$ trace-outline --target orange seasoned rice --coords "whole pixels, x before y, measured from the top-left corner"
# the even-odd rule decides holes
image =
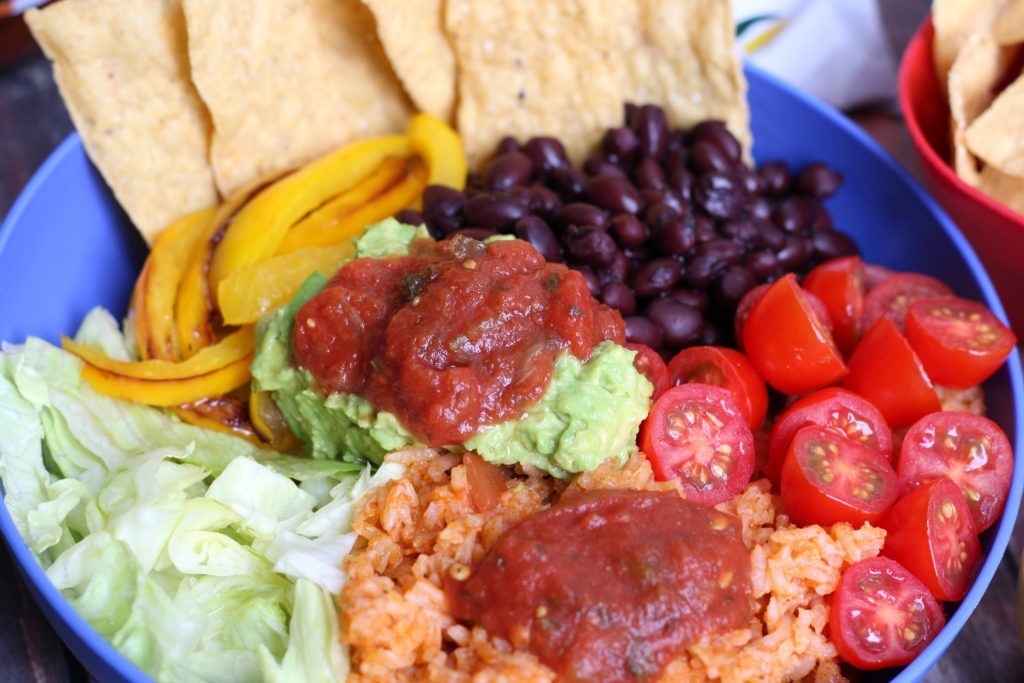
[[[654,481],[647,459],[638,452],[621,468],[609,464],[566,482],[535,472],[520,472],[509,476],[509,486],[497,505],[482,514],[473,506],[461,456],[420,449],[390,454],[389,460],[406,464],[405,476],[381,486],[362,501],[352,525],[360,540],[345,564],[349,579],[340,596],[342,638],[350,647],[352,662],[350,681],[555,681],[555,674],[532,655],[486,633],[482,628],[459,625],[447,613],[441,578],[453,563],[471,564],[481,558],[506,529],[552,503],[567,486],[586,490],[607,488],[672,489],[673,483]],[[755,616],[747,628],[703,638],[668,666],[663,681],[842,680],[834,648],[825,633],[828,616],[827,596],[835,590],[843,569],[858,560],[879,554],[885,531],[871,526],[798,527],[790,523],[765,479],[751,482],[739,496],[718,508],[740,517],[744,541],[750,551]]]

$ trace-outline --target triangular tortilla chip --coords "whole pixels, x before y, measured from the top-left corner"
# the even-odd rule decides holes
[[[966,143],[969,149],[986,163],[995,167],[1004,173],[1024,177],[1024,138],[1020,133],[1020,123],[1024,118],[1024,76],[1020,76],[998,95],[989,107],[969,125],[965,132]]]

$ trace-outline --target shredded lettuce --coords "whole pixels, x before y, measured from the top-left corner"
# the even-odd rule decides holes
[[[343,681],[348,672],[348,656],[339,640],[334,598],[343,586],[342,560],[354,542],[351,523],[355,500],[375,485],[400,474],[400,466],[384,465],[374,475],[367,466],[337,461],[300,459],[268,451],[233,436],[188,425],[167,411],[101,396],[80,380],[80,360],[43,340],[29,338],[22,346],[6,345],[0,355],[0,475],[10,516],[49,577],[92,626],[139,667],[160,681]],[[112,316],[97,308],[85,319],[77,339],[98,345],[115,357],[129,358],[132,350]]]

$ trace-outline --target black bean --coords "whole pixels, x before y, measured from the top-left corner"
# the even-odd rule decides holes
[[[681,156],[681,160],[677,163],[670,162],[665,164],[665,169],[666,185],[670,188],[685,200],[689,201],[692,195],[692,190],[694,182],[694,176],[686,166],[685,156]]]
[[[631,125],[637,135],[639,144],[638,151],[640,156],[651,156],[659,159],[664,151],[668,138],[669,132],[665,112],[658,106],[647,104],[638,106],[632,118]]]
[[[610,219],[609,213],[600,207],[584,202],[572,202],[562,206],[559,216],[560,223],[565,226],[593,226],[604,229],[609,225]]]
[[[643,219],[652,231],[656,230],[663,224],[669,220],[679,215],[679,208],[672,206],[665,202],[655,202],[648,205],[643,214]]]
[[[748,253],[743,259],[743,264],[746,268],[753,276],[757,282],[765,282],[776,277],[779,273],[780,269],[778,258],[774,252],[769,250],[759,250]]]
[[[619,281],[611,281],[603,286],[600,293],[600,300],[605,304],[619,311],[622,316],[631,316],[636,312],[637,306],[636,299],[632,289],[626,283]]]
[[[528,242],[550,262],[559,262],[563,261],[562,249],[557,237],[548,224],[540,216],[530,215],[520,219],[515,223],[514,232],[516,237]]]
[[[700,139],[690,150],[688,161],[689,168],[697,174],[713,171],[726,172],[732,168],[732,162],[720,148],[712,142]]]
[[[602,284],[611,281],[619,281],[628,282],[633,269],[632,259],[621,251],[617,251],[611,264],[601,269],[597,273]]]
[[[806,197],[794,196],[782,200],[775,208],[772,213],[772,222],[786,233],[800,233],[810,228],[814,215],[812,207]]]
[[[698,263],[702,269],[706,268],[709,273],[715,274],[738,262],[742,256],[742,249],[734,241],[719,238],[701,243],[695,247],[693,254],[689,261],[688,271]]]
[[[500,155],[511,152],[517,152],[520,150],[520,146],[517,140],[512,136],[504,136],[499,142],[496,148],[496,155]]]
[[[547,219],[555,218],[561,210],[562,204],[561,200],[555,192],[548,188],[539,184],[535,184],[529,189],[530,197],[529,205],[531,211]]]
[[[847,234],[831,228],[824,227],[811,230],[809,236],[812,252],[811,256],[816,262],[820,262],[839,257],[857,254],[859,250],[855,241]]]
[[[628,127],[609,128],[605,133],[602,139],[601,147],[604,152],[617,158],[624,161],[628,161],[632,159],[639,145],[639,141],[635,132]]]
[[[394,218],[400,222],[409,225],[422,225],[426,223],[423,215],[421,212],[411,209],[404,209],[395,214]]]
[[[786,238],[786,234],[772,223],[766,220],[757,220],[756,223],[759,229],[759,234],[755,244],[758,247],[770,249],[776,251],[782,248],[785,243]]]
[[[652,230],[652,238],[654,242],[660,249],[669,254],[682,256],[688,253],[693,249],[697,242],[695,230],[695,219],[688,214],[686,215],[677,215],[659,223],[657,227]]]
[[[641,316],[629,316],[624,318],[625,326],[625,336],[627,342],[638,343],[646,345],[656,350],[662,347],[663,343],[663,333],[660,327],[648,318]]]
[[[792,234],[787,236],[785,245],[776,254],[780,266],[786,270],[793,270],[804,264],[810,257],[812,252],[811,247],[807,240],[799,235]]]
[[[515,222],[526,215],[527,211],[521,202],[513,196],[497,193],[483,193],[475,196],[467,201],[463,211],[465,225],[472,227],[480,227],[499,232],[511,229]]]
[[[750,271],[739,265],[728,266],[714,284],[714,297],[719,304],[730,309],[734,309],[742,297],[758,283]]]
[[[825,198],[834,194],[843,183],[843,175],[839,172],[820,162],[814,162],[803,168],[797,177],[796,186],[803,192],[817,198]]]
[[[644,157],[634,168],[633,176],[638,187],[642,190],[661,190],[666,187],[664,171],[658,161],[652,157]]]
[[[705,326],[701,334],[699,345],[720,346],[727,343],[726,336],[718,325],[706,321]]]
[[[627,172],[614,161],[600,154],[596,154],[589,157],[585,160],[583,169],[587,176],[613,175],[622,176],[627,176]]]
[[[449,217],[458,214],[466,203],[466,197],[462,192],[447,186],[434,184],[427,186],[424,190],[422,198],[424,213],[428,220],[440,217]]]
[[[709,304],[709,297],[706,291],[686,288],[677,288],[670,291],[667,296],[698,310],[703,312],[707,311]]]
[[[568,169],[571,165],[564,147],[561,141],[553,137],[540,136],[532,138],[523,146],[523,151],[531,160],[536,170],[543,173],[549,173],[557,169]]]
[[[625,212],[634,214],[640,211],[643,205],[640,193],[625,176],[606,174],[589,178],[584,189],[588,199],[598,205],[615,213]]]
[[[698,214],[693,216],[694,235],[698,243],[704,243],[718,238],[715,222],[710,217]]]
[[[717,172],[708,172],[697,177],[692,190],[694,201],[711,216],[718,219],[726,219],[738,217],[747,193],[731,174]]]
[[[667,257],[661,257],[649,261],[638,269],[634,274],[632,280],[632,286],[637,295],[641,297],[650,297],[657,296],[672,289],[679,281],[682,274],[682,265],[674,259]]]
[[[763,185],[761,177],[752,169],[742,164],[738,164],[732,167],[734,172],[749,195],[759,195],[763,190]]]
[[[698,310],[671,298],[660,298],[650,302],[645,311],[645,316],[661,328],[663,335],[663,345],[677,349],[692,345],[699,341],[706,324],[702,313]]]
[[[583,197],[588,179],[585,173],[581,170],[570,167],[557,167],[550,172],[551,187],[564,202],[574,201]]]
[[[834,227],[834,223],[830,214],[823,204],[819,201],[813,202],[814,210],[814,217],[812,221],[812,229],[817,228],[830,228]]]
[[[602,288],[598,277],[592,269],[584,265],[576,265],[572,268],[577,271],[583,276],[588,288],[588,290],[593,297],[598,297]]]
[[[713,120],[701,121],[691,129],[688,136],[692,146],[699,142],[707,142],[716,146],[731,162],[740,162],[742,154],[742,146],[728,128],[723,120]]]
[[[783,194],[789,190],[792,180],[792,176],[788,166],[784,161],[770,161],[765,163],[758,168],[758,173],[761,177],[763,187],[766,195],[773,196],[778,196]]]
[[[747,213],[748,217],[766,220],[770,219],[773,206],[772,202],[768,198],[761,196],[754,196],[747,206]]]
[[[484,172],[483,181],[485,188],[494,191],[507,190],[515,186],[524,185],[529,182],[533,171],[533,163],[527,155],[518,151],[511,151],[494,157],[487,166]]]
[[[448,237],[459,235],[473,239],[473,240],[482,241],[494,235],[495,231],[486,228],[476,227],[466,227],[457,230]]]
[[[746,247],[752,246],[758,242],[761,234],[761,229],[754,221],[739,219],[737,220],[727,221],[720,225],[718,231],[720,235],[740,244]]]
[[[619,246],[624,249],[628,249],[642,246],[648,239],[650,232],[646,224],[634,215],[627,213],[618,213],[610,221],[609,231]]]
[[[596,268],[608,267],[614,260],[618,250],[613,239],[606,231],[592,227],[586,227],[575,233],[566,235],[563,242],[566,255],[574,261]]]
[[[666,188],[661,190],[641,190],[641,195],[644,206],[650,206],[654,204],[665,204],[678,212],[688,209],[688,203],[681,198],[676,192]]]

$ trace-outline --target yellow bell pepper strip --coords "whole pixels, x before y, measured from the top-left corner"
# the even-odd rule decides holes
[[[112,397],[151,405],[168,407],[189,403],[213,396],[221,396],[247,384],[251,380],[250,365],[253,357],[251,353],[241,359],[207,374],[179,379],[155,380],[124,376],[87,364],[83,368],[81,377],[100,393]]]
[[[354,186],[305,216],[292,227],[290,231],[311,232],[327,229],[325,227],[371,201],[402,180],[408,172],[410,164],[414,161],[414,157],[388,157],[371,173]]]
[[[249,414],[252,425],[258,435],[273,449],[282,452],[287,452],[299,447],[299,441],[288,426],[283,416],[271,397],[271,392],[263,391],[252,391],[249,398]]]
[[[256,431],[250,419],[247,401],[231,396],[221,396],[208,398],[172,408],[173,412],[187,423],[240,437],[258,446],[266,446],[267,444]]]
[[[277,253],[283,254],[310,247],[322,247],[343,242],[359,235],[366,226],[392,216],[399,211],[410,206],[422,193],[426,186],[427,174],[426,166],[417,158],[409,166],[409,170],[401,180],[370,201],[343,216],[335,216],[334,220],[322,225],[311,225],[306,229],[292,228],[281,243]]]
[[[373,171],[387,157],[412,155],[408,139],[405,135],[386,135],[363,140],[346,145],[308,164],[264,190],[241,210],[228,227],[213,254],[208,273],[210,291],[215,294],[220,283],[224,278],[274,254],[288,230],[305,215],[354,185]]]
[[[111,374],[128,378],[159,381],[186,379],[205,376],[244,358],[252,356],[254,347],[254,330],[252,326],[246,326],[234,331],[216,344],[203,348],[190,358],[180,362],[157,359],[134,361],[122,361],[111,358],[97,347],[80,343],[65,337],[62,341],[64,349],[77,356],[90,366]],[[204,396],[216,396],[220,394],[210,393]]]
[[[272,257],[233,274],[221,281],[217,295],[221,317],[226,325],[242,325],[255,323],[266,313],[288,302],[308,276],[316,270],[330,277],[335,273],[343,262],[352,256],[356,247],[351,239],[337,245],[301,249],[287,254]]]
[[[174,222],[161,232],[155,241],[138,280],[133,306],[137,334],[141,356],[145,359],[155,358],[167,360],[176,360],[178,347],[174,319],[174,307],[180,282],[196,247],[216,213],[215,207],[194,212]]]
[[[202,348],[212,345],[216,340],[214,325],[214,308],[211,294],[208,288],[207,272],[213,252],[223,232],[240,210],[254,197],[290,171],[282,171],[268,175],[249,184],[227,200],[218,208],[210,223],[198,238],[181,279],[175,303],[174,315],[180,358],[189,358]]]
[[[457,189],[463,189],[467,178],[467,161],[461,139],[455,130],[440,118],[426,113],[418,113],[411,118],[406,131],[414,152],[426,162],[429,172],[427,183],[444,185]]]

